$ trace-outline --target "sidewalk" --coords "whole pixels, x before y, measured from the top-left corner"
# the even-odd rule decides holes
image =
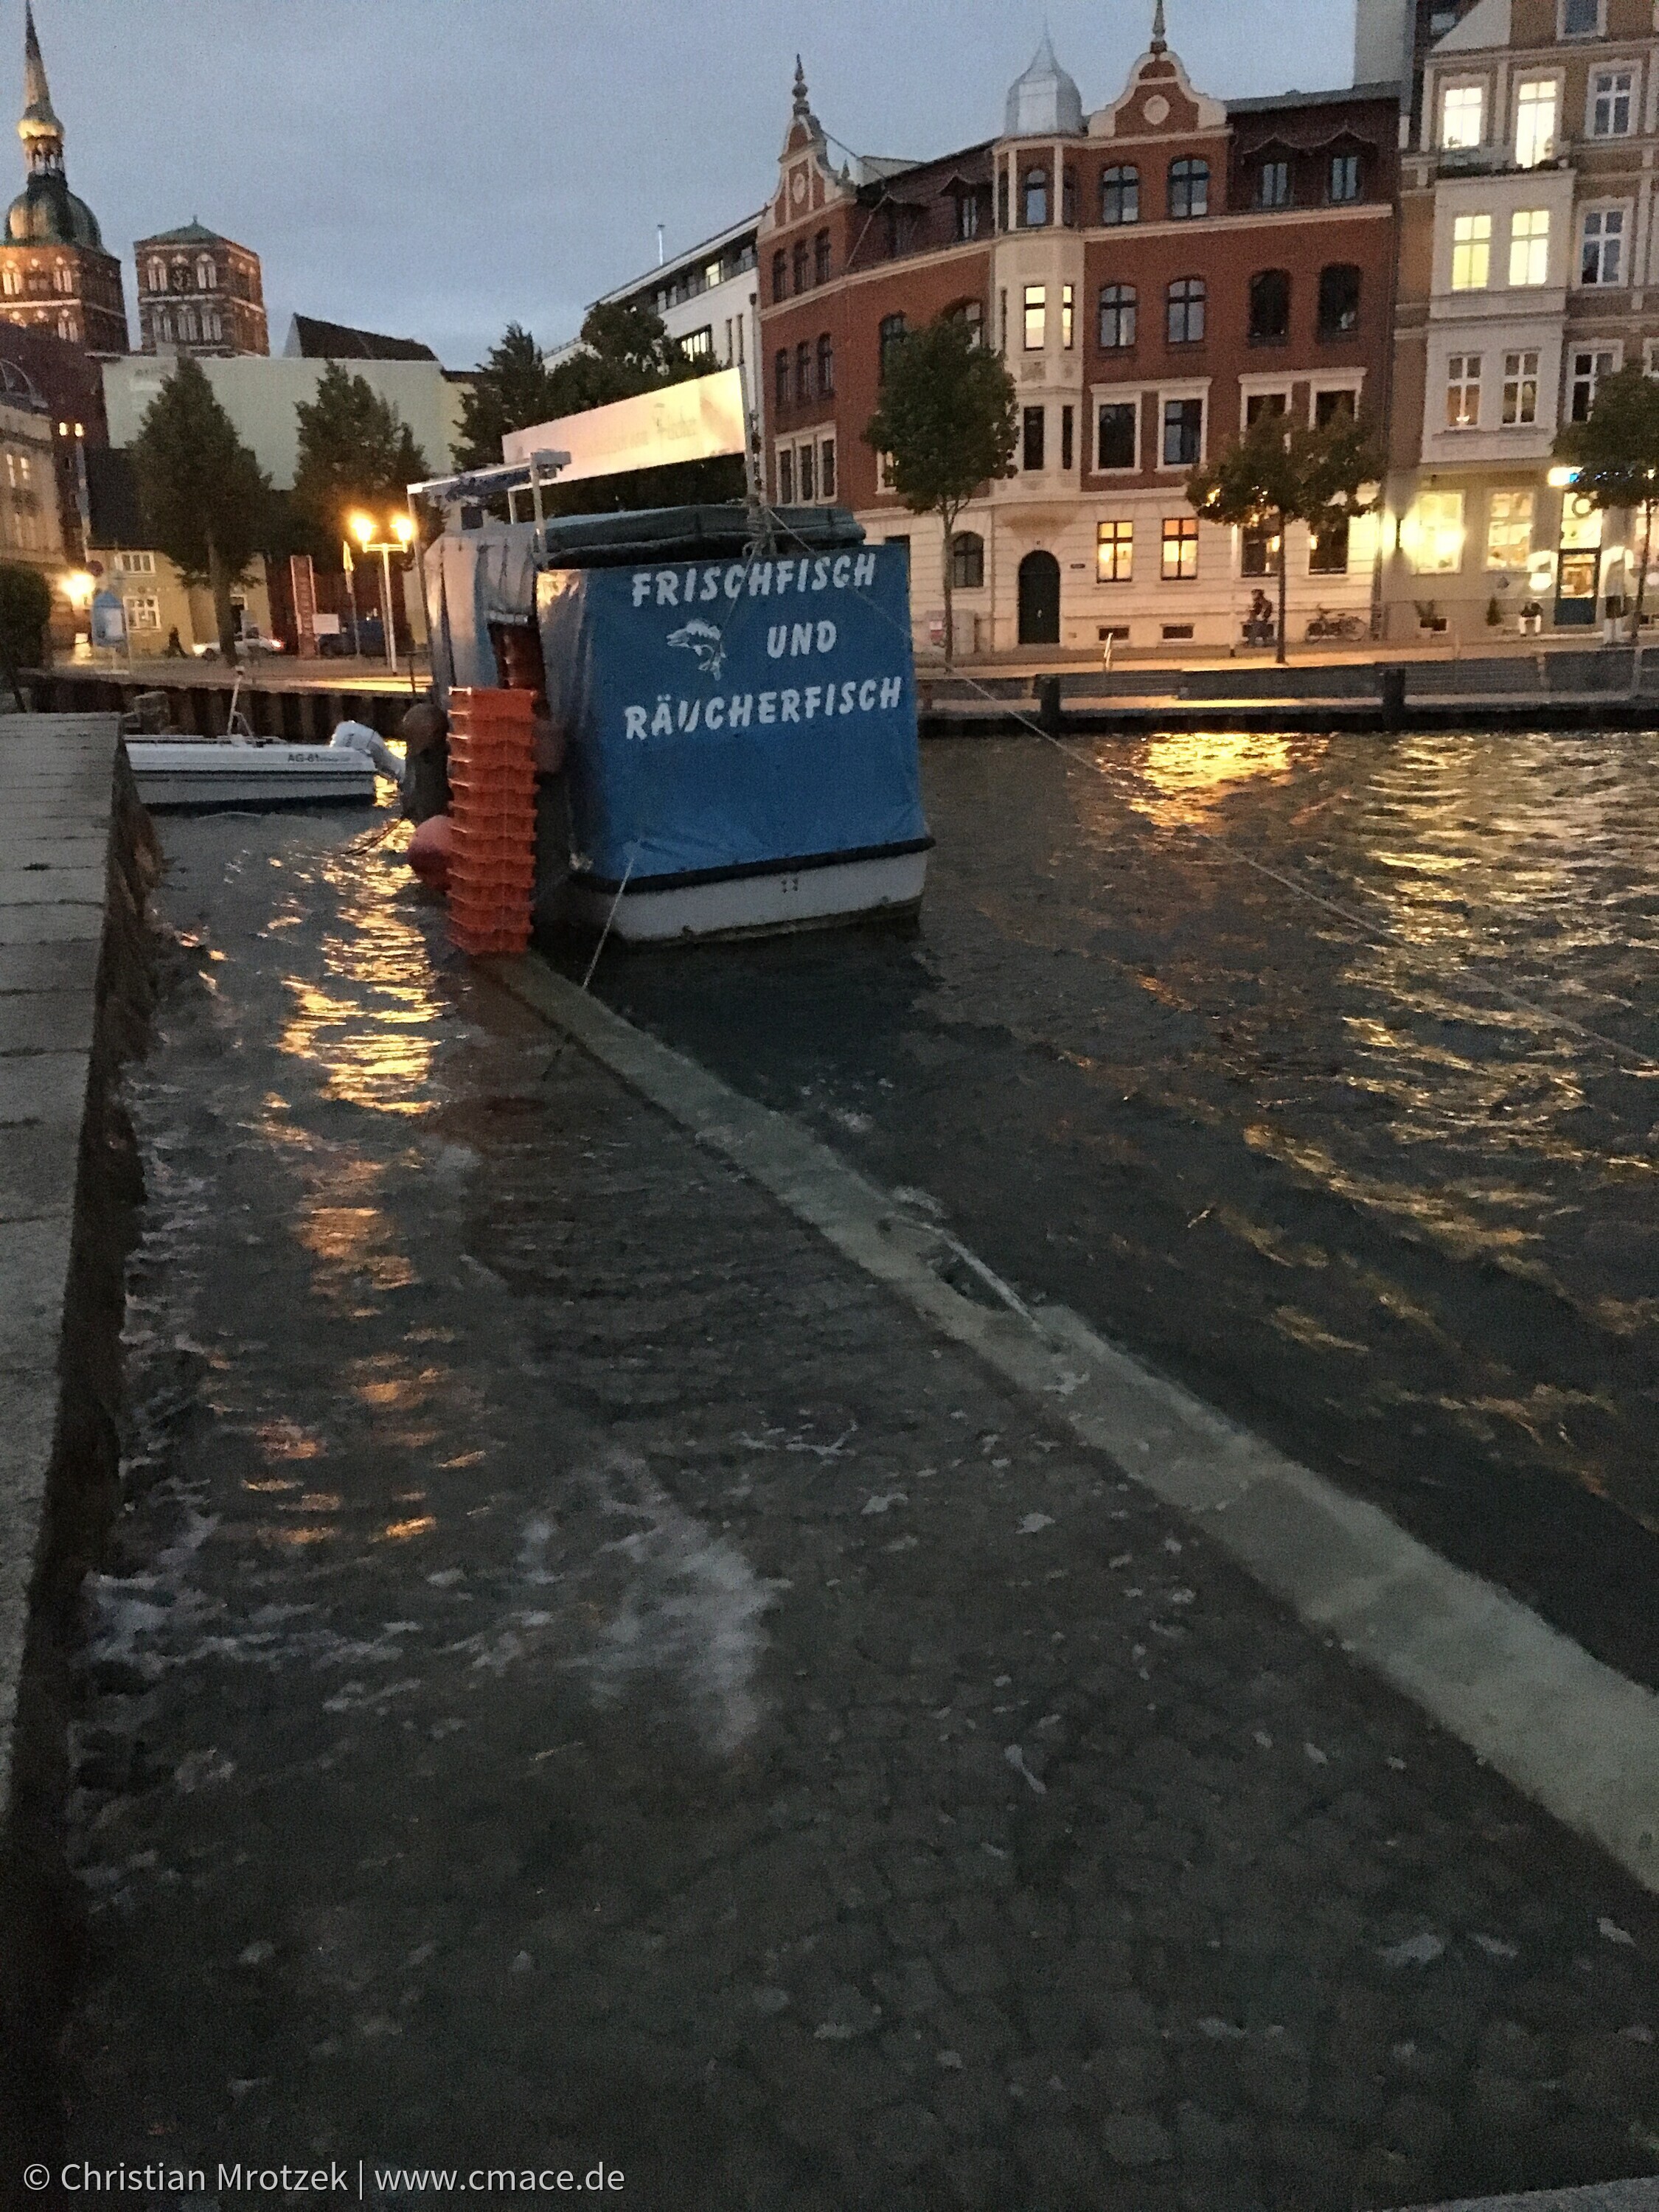
[[[150,1060],[130,1083],[151,1195],[128,1334],[138,1412],[117,1557],[89,1593],[75,1834],[94,1947],[70,2054],[70,2157],[176,2167],[364,2160],[368,2202],[432,2196],[376,2166],[621,2167],[635,2212],[988,2207],[998,2212],[1347,2212],[1659,2169],[1659,1907],[1274,1601],[1184,1522],[489,981],[459,965],[380,834],[298,819],[171,823],[160,914],[182,935]]]

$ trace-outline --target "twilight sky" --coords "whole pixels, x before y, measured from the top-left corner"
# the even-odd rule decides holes
[[[55,105],[66,126],[68,176],[125,263],[131,314],[133,239],[197,217],[261,254],[275,349],[295,309],[427,341],[450,366],[471,365],[511,319],[526,323],[545,345],[574,334],[586,301],[653,264],[659,221],[672,254],[759,206],[774,183],[798,47],[826,131],[859,152],[925,157],[995,134],[1008,82],[1027,65],[1046,21],[1089,108],[1114,94],[1148,38],[1150,0],[34,0]],[[1353,0],[1167,0],[1170,40],[1199,88],[1224,97],[1345,85],[1351,81]],[[21,112],[22,0],[0,0],[0,119]]]

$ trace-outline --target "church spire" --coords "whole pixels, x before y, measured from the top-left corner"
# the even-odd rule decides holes
[[[1161,55],[1167,51],[1167,41],[1164,8],[1164,0],[1156,0],[1150,51],[1155,55]]]
[[[26,0],[25,52],[25,78],[26,107],[17,129],[25,143],[30,169],[62,169],[64,129],[53,109],[46,73],[33,13],[32,0]]]
[[[807,82],[805,75],[802,57],[798,52],[793,87],[793,107],[795,118],[810,123],[811,117]]]

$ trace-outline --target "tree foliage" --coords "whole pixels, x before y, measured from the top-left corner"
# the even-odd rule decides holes
[[[1361,487],[1381,483],[1386,464],[1374,432],[1364,419],[1342,411],[1328,424],[1313,426],[1265,413],[1215,461],[1195,469],[1188,482],[1187,497],[1203,520],[1265,532],[1278,540],[1278,659],[1282,663],[1286,658],[1287,538],[1290,525],[1301,521],[1315,529],[1335,527],[1358,509]]]
[[[957,521],[964,507],[991,481],[1011,476],[1018,428],[1018,391],[1001,359],[981,345],[966,322],[946,315],[907,337],[890,356],[879,404],[863,434],[865,442],[891,459],[894,489],[914,514],[939,515],[943,534],[946,659],[954,658],[953,549]]]
[[[331,362],[319,378],[313,401],[298,404],[298,448],[294,494],[295,505],[313,524],[319,538],[336,548],[345,533],[349,514],[366,508],[379,518],[406,503],[406,486],[433,473],[425,456],[398,410],[362,376]]]
[[[35,568],[16,563],[0,563],[0,664],[20,713],[26,708],[19,681],[19,671],[25,666],[39,665],[44,658],[45,635],[52,611],[52,592],[44,576]]]
[[[1579,470],[1573,489],[1601,510],[1620,509],[1643,517],[1644,539],[1634,610],[1639,635],[1656,507],[1659,505],[1659,383],[1633,364],[1600,379],[1589,420],[1565,426],[1555,441],[1555,455]]]
[[[461,434],[453,452],[458,468],[487,467],[501,463],[502,439],[507,433],[631,397],[700,374],[653,310],[623,304],[601,303],[588,312],[576,349],[564,360],[551,364],[528,331],[514,323],[489,352],[463,398]]]
[[[149,538],[173,563],[187,584],[207,586],[212,592],[221,648],[228,660],[235,658],[235,635],[230,594],[269,535],[271,485],[250,450],[242,444],[198,362],[182,357],[146,411],[131,453]]]

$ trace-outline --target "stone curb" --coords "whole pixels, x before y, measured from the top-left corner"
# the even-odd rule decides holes
[[[744,1098],[532,957],[482,963],[507,990],[775,1197],[860,1267],[890,1289],[1163,1500],[1198,1520],[1218,1544],[1316,1630],[1388,1680],[1557,1819],[1598,1844],[1650,1891],[1659,1892],[1659,1698],[1605,1666],[1505,1593],[1441,1559],[1382,1513],[1287,1458],[1096,1334],[1081,1318],[1056,1305],[1029,1311],[986,1265],[936,1224],[917,1218],[787,1118]],[[995,1304],[981,1304],[951,1287],[943,1273],[967,1270]]]

